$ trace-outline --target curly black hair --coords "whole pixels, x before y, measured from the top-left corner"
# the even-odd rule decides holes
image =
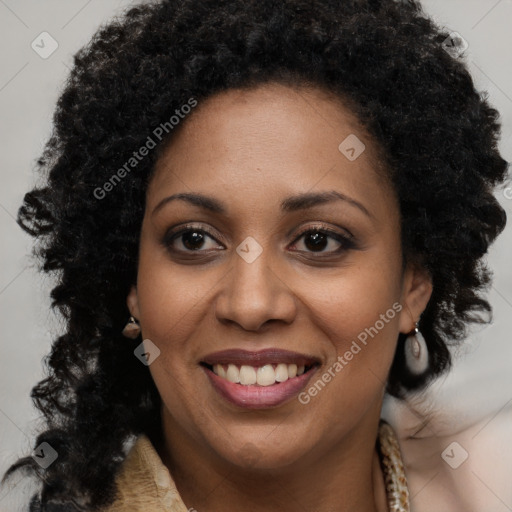
[[[295,86],[313,86],[336,95],[349,105],[382,153],[389,178],[397,193],[401,214],[403,260],[423,265],[432,278],[433,292],[419,326],[429,346],[430,369],[421,376],[411,375],[404,364],[404,335],[400,335],[388,383],[388,392],[402,399],[409,390],[421,389],[450,366],[449,345],[462,342],[470,322],[487,322],[492,308],[482,295],[493,276],[481,260],[506,223],[506,215],[492,193],[507,177],[508,165],[496,149],[501,129],[498,112],[489,105],[485,94],[477,92],[463,59],[446,49],[449,33],[426,15],[417,0],[166,0],[134,7],[101,28],[78,54],[55,112],[53,132],[38,163],[45,184],[27,193],[17,215],[20,226],[38,240],[33,252],[40,259],[42,271],[54,274],[57,282],[51,293],[52,305],[65,317],[66,331],[55,340],[47,360],[48,376],[31,391],[34,403],[43,414],[47,426],[35,443],[48,442],[60,456],[44,471],[29,456],[12,465],[5,478],[21,468],[42,478],[41,492],[32,502],[31,510],[98,510],[114,499],[116,473],[134,436],[144,433],[156,442],[160,435],[160,398],[149,372],[132,354],[140,340],[129,341],[120,333],[129,315],[125,299],[137,275],[138,246],[147,186],[160,154],[175,132],[168,128],[155,149],[138,161],[120,181],[110,180],[156,130],[193,98],[199,103],[217,92],[275,82]],[[106,182],[110,183],[108,199],[101,198]]]

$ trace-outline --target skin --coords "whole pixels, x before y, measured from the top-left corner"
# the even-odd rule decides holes
[[[380,170],[375,144],[341,102],[316,88],[297,88],[271,83],[249,90],[229,90],[205,100],[183,122],[159,160],[147,191],[147,202],[141,233],[137,285],[132,288],[126,302],[132,315],[140,321],[143,339],[150,339],[162,351],[149,368],[162,399],[164,444],[157,448],[169,470],[187,507],[213,512],[246,510],[249,502],[251,511],[387,511],[383,480],[375,445],[386,380],[394,355],[399,332],[410,333],[431,296],[432,284],[426,272],[410,265],[402,271],[399,210],[396,195]],[[322,361],[313,383],[344,354],[360,333],[372,325],[398,301],[403,307],[306,406],[295,398],[283,405],[262,410],[245,410],[225,401],[212,387],[199,362],[206,354],[230,348],[253,350],[275,347],[316,355]],[[280,212],[280,202],[296,193],[337,191],[362,204],[369,214],[341,199],[294,212]],[[226,214],[216,214],[178,199],[154,210],[164,198],[179,192],[204,194],[224,203]],[[346,247],[331,237],[316,251],[309,235],[300,236],[300,229],[320,227],[354,235],[355,247]],[[166,232],[190,222],[195,229],[209,229],[197,251],[190,249],[190,238],[180,236],[164,245]],[[349,161],[337,148],[349,134],[355,134],[367,147],[355,161]],[[248,264],[235,250],[250,235],[264,249],[259,258]]]

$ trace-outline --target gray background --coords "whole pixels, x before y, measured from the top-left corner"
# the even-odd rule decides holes
[[[48,352],[52,338],[60,329],[59,320],[50,312],[48,296],[51,285],[47,278],[37,275],[30,257],[31,239],[21,231],[14,220],[24,193],[35,184],[34,165],[49,135],[54,105],[72,62],[72,56],[90,37],[98,27],[133,3],[121,0],[0,0],[0,34],[2,62],[0,68],[1,153],[0,226],[2,238],[0,276],[0,473],[19,456],[31,452],[33,435],[39,423],[29,397],[30,389],[43,375],[42,359]],[[438,381],[429,393],[429,406],[443,412],[447,429],[468,425],[485,416],[492,419],[509,411],[512,400],[512,345],[509,327],[512,314],[512,221],[490,251],[488,261],[495,274],[495,280],[489,296],[495,311],[493,325],[476,329],[460,353],[454,371]],[[512,0],[423,0],[424,9],[440,24],[460,33],[469,43],[466,58],[478,89],[488,91],[490,102],[501,112],[503,127],[500,148],[505,159],[512,160],[512,41],[510,22],[512,15]],[[47,59],[41,58],[31,47],[31,43],[44,30],[58,42],[58,49]],[[13,496],[18,493],[4,488],[0,495],[0,510],[14,511]],[[507,197],[503,190],[496,193],[512,220],[512,189]],[[512,500],[499,496],[495,510],[512,510]]]

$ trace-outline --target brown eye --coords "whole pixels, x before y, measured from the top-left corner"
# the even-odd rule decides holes
[[[316,232],[310,232],[304,236],[304,244],[308,250],[317,251],[321,251],[325,249],[325,247],[329,245],[329,236],[324,233]]]
[[[304,239],[302,245],[306,249],[302,252],[309,252],[323,254],[336,254],[355,247],[355,244],[352,238],[348,236],[326,228],[313,228],[309,227],[298,236],[294,242],[292,248],[297,250],[297,241]]]
[[[172,231],[166,234],[163,241],[165,247],[172,251],[179,252],[206,252],[219,246],[219,244],[215,238],[205,229],[192,226],[187,226],[177,231]],[[210,240],[216,243],[208,242]]]
[[[193,231],[188,231],[181,234],[182,243],[187,249],[191,250],[195,250],[199,249],[203,246],[205,241],[205,237],[203,233],[199,231],[195,230]]]

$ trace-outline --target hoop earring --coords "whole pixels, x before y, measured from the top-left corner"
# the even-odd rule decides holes
[[[131,315],[128,322],[125,326],[122,331],[122,334],[126,337],[133,339],[136,339],[139,335],[141,331],[141,329],[138,321],[132,316]]]
[[[416,322],[415,328],[407,337],[404,344],[404,348],[406,365],[410,372],[415,375],[419,375],[425,372],[429,365],[428,349],[424,338],[418,328],[418,322]]]

